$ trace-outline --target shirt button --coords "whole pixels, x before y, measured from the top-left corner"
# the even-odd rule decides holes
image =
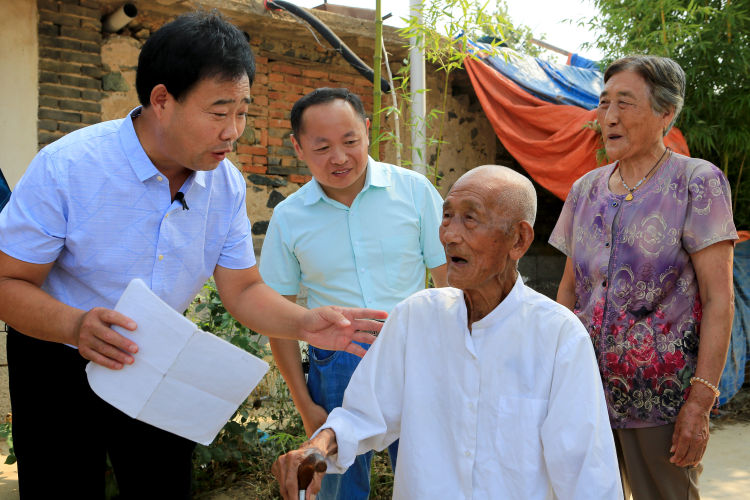
[[[165,216],[165,218],[168,218],[170,214],[168,212]]]
[[[163,181],[163,177],[161,176],[157,176],[157,180],[160,182]]]
[[[472,410],[474,409],[474,404],[470,402],[468,405],[469,409]]]
[[[618,207],[619,203],[616,201],[612,203],[613,208],[614,207]]]
[[[611,246],[610,245],[610,244],[609,242],[605,242],[604,246],[607,247]]]
[[[607,281],[606,279],[602,282],[602,286],[606,288],[607,286]]]
[[[163,255],[159,255],[158,258],[158,260],[161,260],[159,261],[163,260],[164,256]]]
[[[465,455],[466,457],[470,457],[471,456],[471,452],[467,450],[466,452],[465,450]]]

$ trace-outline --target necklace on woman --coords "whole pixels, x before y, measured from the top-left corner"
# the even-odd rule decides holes
[[[666,147],[665,150],[653,166],[637,183],[632,189],[625,182],[620,169],[619,174],[622,184],[626,189],[629,193],[626,195],[625,200],[630,202],[633,198],[633,193],[647,178],[654,170],[657,167],[668,151],[671,151],[669,147]]]

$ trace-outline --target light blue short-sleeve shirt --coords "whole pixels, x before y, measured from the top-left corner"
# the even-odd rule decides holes
[[[330,305],[374,308],[389,311],[400,301],[425,287],[425,268],[435,268],[445,263],[445,253],[437,235],[442,216],[442,199],[437,191],[423,175],[404,168],[378,162],[370,158],[367,167],[365,185],[350,207],[328,198],[316,180],[312,180],[275,207],[264,242],[260,262],[260,272],[265,282],[282,295],[297,295],[302,284],[308,291],[308,308]]]
[[[141,278],[159,296],[179,312],[185,310],[217,265],[235,269],[249,268],[255,264],[250,226],[245,207],[246,185],[240,172],[226,159],[215,170],[194,172],[181,188],[189,209],[185,210],[179,202],[172,202],[168,180],[157,170],[144,151],[134,130],[132,116],[140,111],[138,107],[126,118],[93,125],[71,133],[41,150],[33,160],[0,216],[0,250],[12,257],[30,263],[55,262],[42,288],[59,300],[71,306],[87,310],[96,307],[112,308],[132,278]]]

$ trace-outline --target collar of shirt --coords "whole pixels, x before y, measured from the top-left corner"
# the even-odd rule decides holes
[[[127,157],[131,167],[139,180],[143,182],[160,174],[160,172],[151,161],[144,149],[135,131],[133,123],[133,119],[139,116],[143,106],[138,106],[129,112],[127,118],[123,120],[119,133],[121,141],[125,150],[132,152]],[[194,171],[180,189],[185,195],[189,194],[191,188],[195,185],[205,189],[206,185],[206,172],[202,171]]]
[[[361,192],[363,192],[372,187],[379,188],[389,187],[391,184],[391,179],[385,169],[377,168],[378,162],[368,156],[368,162],[366,170],[366,174],[365,183]],[[304,205],[310,205],[322,200],[332,204],[341,205],[326,195],[318,181],[314,177],[311,181],[311,187],[307,192],[304,201]]]
[[[491,312],[481,319],[472,324],[472,330],[491,328],[496,323],[512,315],[513,309],[517,307],[517,303],[522,300],[524,289],[523,280],[519,272],[519,274],[511,290],[506,296]],[[464,306],[461,311],[463,317],[462,319],[468,323],[468,309]],[[462,290],[462,299],[465,303],[464,293]]]

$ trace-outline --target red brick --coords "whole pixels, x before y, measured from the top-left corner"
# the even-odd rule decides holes
[[[289,75],[285,75],[284,78],[284,82],[291,84],[297,85],[301,86],[305,84],[303,78],[297,76]]]
[[[284,75],[279,73],[269,73],[268,75],[268,79],[269,83],[272,82],[283,82],[284,78]]]
[[[266,85],[268,82],[269,75],[256,73],[255,78],[255,83],[259,85]],[[254,95],[258,91],[257,86],[253,91]]]
[[[282,92],[287,92],[300,93],[302,86],[300,85],[296,85],[290,84],[284,81],[269,81],[268,88],[269,86],[269,90],[276,90]]]
[[[271,68],[275,71],[277,71],[294,75],[302,75],[301,69],[295,66],[289,64],[283,63],[272,63]]]
[[[328,78],[328,73],[326,72],[314,70],[302,70],[302,75],[307,77],[314,78]]]
[[[269,101],[267,96],[257,96],[257,95],[253,97],[253,101],[256,105],[261,106],[267,106]]]
[[[266,119],[254,118],[252,124],[256,129],[266,129],[268,126],[268,120]]]
[[[284,109],[269,109],[269,113],[268,114],[269,118],[282,119],[284,119],[286,115],[287,111]]]
[[[238,154],[237,157],[239,162],[244,165],[252,163],[252,155],[246,154]]]
[[[267,165],[268,161],[267,156],[258,156],[254,155],[253,158],[253,163],[256,165]]]
[[[261,106],[256,104],[252,104],[248,106],[248,110],[247,112],[249,116],[256,117],[260,116],[263,117],[267,116],[268,112],[267,106]]]
[[[268,63],[268,57],[258,56],[256,54],[255,59],[257,65],[266,64]]]
[[[283,139],[281,138],[268,137],[267,140],[268,146],[282,146],[283,144]]]
[[[263,155],[267,155],[267,148],[263,147],[251,145],[247,145],[239,144],[237,147],[237,153],[242,154]]]
[[[269,122],[270,127],[281,128],[287,130],[291,128],[291,124],[289,120],[270,119]]]
[[[371,87],[357,86],[350,86],[349,88],[351,92],[363,97],[368,95],[372,97],[373,88]]]
[[[269,110],[278,109],[290,110],[292,106],[292,103],[279,99],[281,100],[274,100],[271,97],[272,101],[268,104]]]
[[[288,178],[289,181],[294,183],[303,184],[311,180],[312,176],[308,175],[290,174]]]
[[[263,146],[264,147],[268,146],[268,136],[267,129],[262,129],[261,128],[259,136],[260,135],[258,142],[257,140],[259,146]],[[257,138],[258,134],[256,134]]]
[[[264,174],[267,172],[267,167],[263,165],[258,165],[246,164],[248,165],[243,164],[242,169],[243,171],[251,173]]]
[[[330,74],[330,77],[331,81],[336,82],[353,83],[355,79],[351,76],[339,74]]]

